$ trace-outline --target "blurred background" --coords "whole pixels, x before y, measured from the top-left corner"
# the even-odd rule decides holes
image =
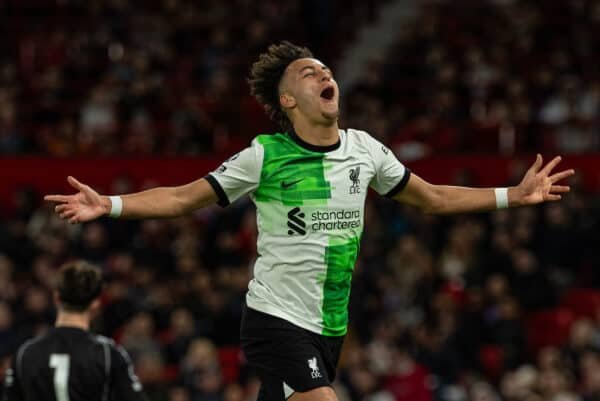
[[[458,0],[452,1],[360,0],[0,0],[0,378],[18,344],[52,326],[55,314],[50,293],[60,263],[82,257],[103,267],[107,279],[102,312],[93,328],[113,338],[130,352],[151,401],[252,401],[259,383],[246,365],[238,343],[241,308],[255,255],[256,230],[254,208],[247,199],[225,209],[211,207],[179,219],[135,222],[105,219],[72,227],[53,216],[52,206],[41,201],[42,194],[69,191],[65,177],[70,174],[104,193],[119,194],[155,186],[181,184],[200,177],[245,145],[257,134],[276,130],[250,95],[245,79],[252,62],[270,43],[285,39],[311,47],[316,56],[332,67],[341,88],[341,126],[366,130],[389,146],[404,163],[421,176],[435,183],[486,186],[515,185],[538,152],[563,155],[563,166],[577,169],[570,194],[560,202],[537,207],[449,217],[429,216],[374,195],[368,198],[361,254],[355,270],[350,308],[351,324],[335,385],[340,401],[600,401],[600,209],[600,0]]]

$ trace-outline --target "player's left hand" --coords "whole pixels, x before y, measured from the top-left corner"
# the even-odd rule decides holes
[[[556,185],[556,183],[566,178],[571,176],[575,173],[573,169],[565,170],[557,173],[551,174],[553,169],[560,163],[561,157],[557,156],[543,167],[543,159],[541,155],[537,153],[536,161],[528,170],[517,188],[520,194],[520,203],[523,205],[532,205],[547,201],[556,201],[561,199],[561,194],[566,193],[570,191],[570,187],[566,185]]]

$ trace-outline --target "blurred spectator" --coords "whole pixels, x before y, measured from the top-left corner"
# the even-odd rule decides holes
[[[169,363],[176,364],[183,359],[190,343],[196,335],[197,333],[193,316],[190,311],[184,308],[178,308],[171,313],[170,324],[167,335],[169,339],[166,339],[166,350]]]
[[[167,384],[166,386],[164,375],[164,365],[160,354],[149,352],[145,352],[138,355],[135,365],[136,373],[144,388],[144,391],[150,401],[169,401]]]
[[[401,345],[391,350],[392,356],[392,360],[383,386],[393,395],[396,401],[407,401],[411,400],[418,401],[429,401],[433,399],[431,388],[433,384],[427,368],[418,362],[410,355],[409,351],[405,345]]]
[[[185,358],[182,363],[182,369],[181,373],[184,384],[189,389],[192,401],[206,401],[219,400],[223,384],[222,380],[221,369],[216,349],[213,343],[206,339],[198,338],[191,343]]]
[[[583,395],[583,400],[588,401],[600,399],[600,355],[598,351],[590,349],[583,354],[580,359],[579,370],[581,378],[581,392]]]
[[[149,313],[141,312],[131,318],[125,326],[120,339],[120,343],[128,352],[133,360],[136,364],[139,356],[150,354],[160,354],[161,350],[159,343],[156,340],[156,335],[153,318]]]
[[[472,401],[500,401],[500,397],[498,394],[490,384],[485,382],[478,382],[473,384],[470,388],[469,395],[469,399]]]

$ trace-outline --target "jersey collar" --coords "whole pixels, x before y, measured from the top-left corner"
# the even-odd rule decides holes
[[[339,148],[341,143],[341,138],[338,138],[337,142],[331,145],[323,146],[311,144],[303,140],[297,135],[293,129],[287,132],[291,139],[295,142],[300,146],[308,150],[316,152],[321,152],[323,153],[333,151]]]

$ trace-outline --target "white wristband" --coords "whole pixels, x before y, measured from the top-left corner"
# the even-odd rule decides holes
[[[110,196],[109,198],[111,202],[111,209],[109,213],[109,216],[113,218],[117,218],[121,216],[123,203],[121,196]]]
[[[495,192],[496,204],[497,209],[504,209],[509,207],[508,194],[508,188],[495,188],[494,191]]]

